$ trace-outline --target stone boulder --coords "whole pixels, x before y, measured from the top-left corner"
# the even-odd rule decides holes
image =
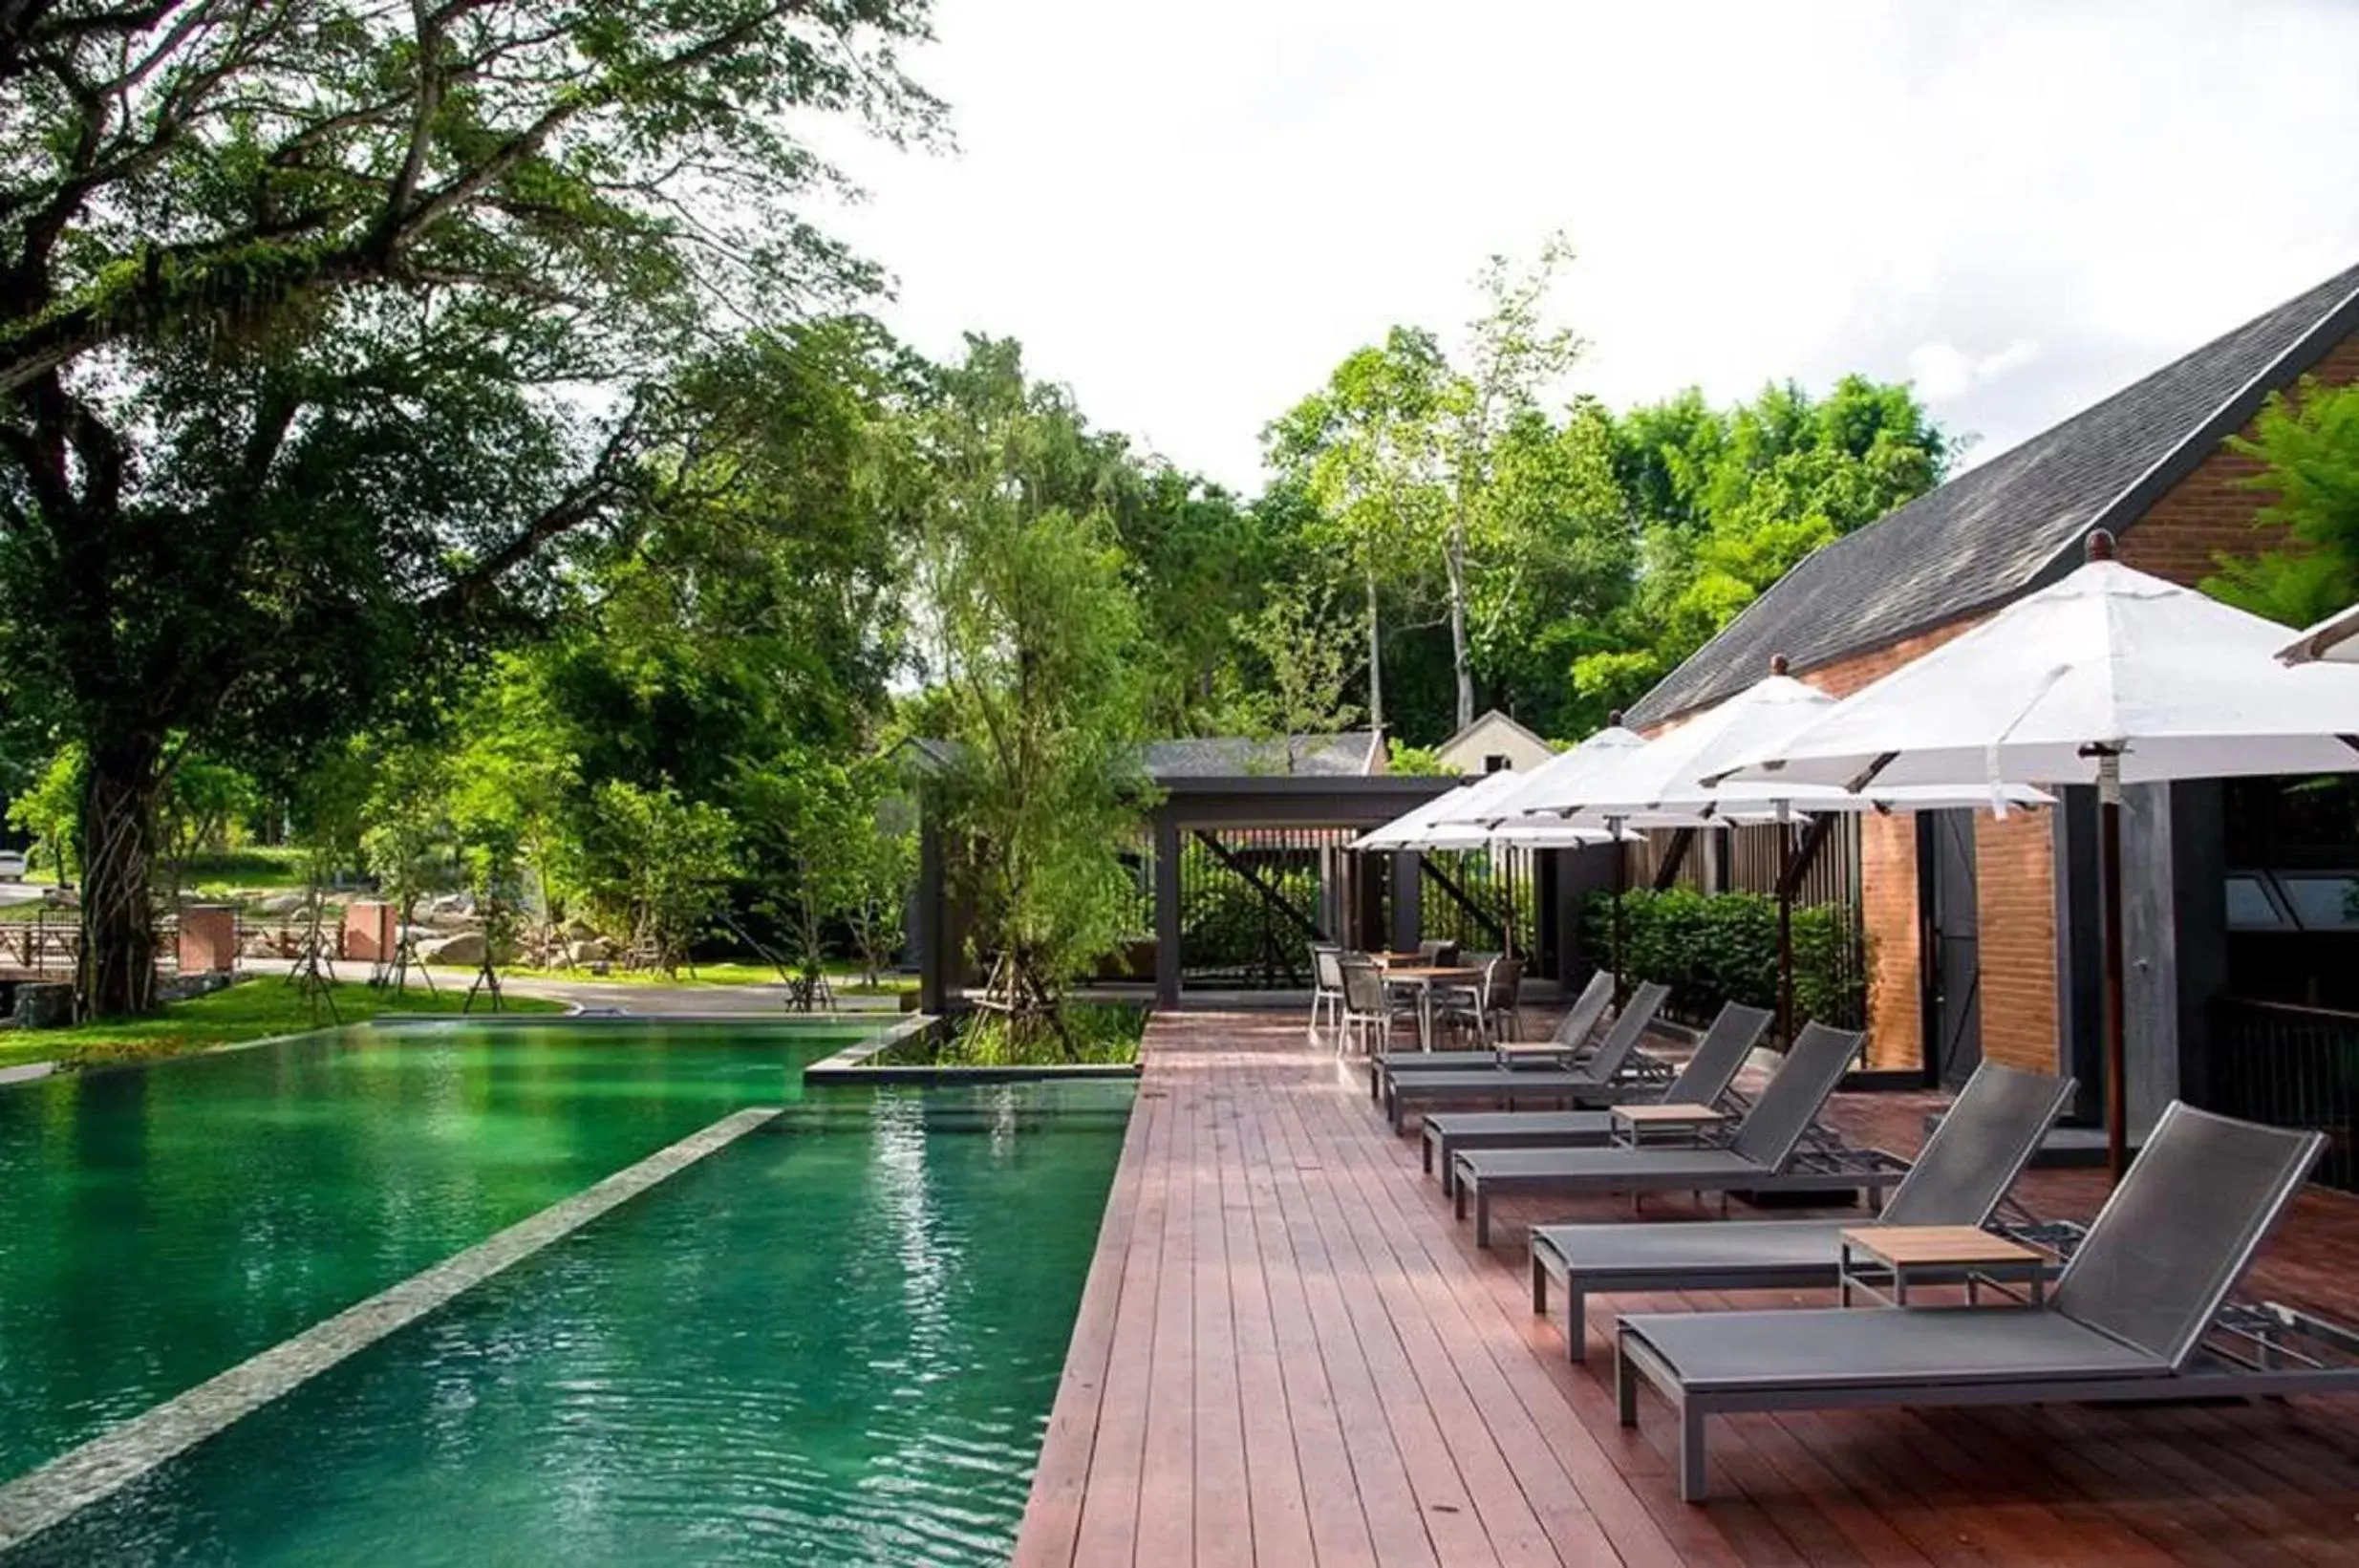
[[[26,982],[16,985],[12,1017],[15,1026],[26,1029],[66,1028],[74,1022],[74,986],[70,983]]]
[[[268,894],[254,901],[253,909],[259,913],[268,916],[282,917],[295,914],[303,911],[307,903],[306,893],[295,890]]]
[[[472,967],[483,964],[486,952],[486,940],[480,932],[463,932],[420,942],[418,949],[420,961],[437,966]]]
[[[610,962],[617,956],[614,944],[605,938],[593,937],[569,941],[565,950],[565,960],[571,967],[584,967],[593,964]]]

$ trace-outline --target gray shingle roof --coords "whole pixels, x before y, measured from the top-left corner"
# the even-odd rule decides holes
[[[2118,532],[2250,417],[2269,391],[2289,383],[2359,325],[2359,267],[2355,267],[2175,361],[2120,392],[1808,557],[1647,694],[1627,716],[1633,726],[1656,723],[1732,695],[1767,674],[1772,655],[1785,654],[1797,673],[1889,643],[2013,597],[2070,567],[2078,541],[2099,524]]]
[[[1144,748],[1147,770],[1155,779],[1284,775],[1310,776],[1348,776],[1367,773],[1376,740],[1372,732],[1362,731],[1327,735],[1311,735],[1266,741],[1228,737],[1152,741]]]

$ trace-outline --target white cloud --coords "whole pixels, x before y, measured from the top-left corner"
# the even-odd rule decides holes
[[[1935,404],[1948,404],[1967,392],[2033,362],[2040,355],[2037,342],[2020,337],[1994,353],[1971,354],[1946,339],[1919,345],[1907,356],[1908,377],[1921,398]]]
[[[961,151],[939,159],[856,148],[847,160],[873,196],[840,226],[900,280],[889,317],[926,349],[948,354],[967,328],[1021,337],[1036,371],[1071,383],[1092,418],[1240,487],[1258,483],[1257,432],[1351,349],[1403,319],[1450,329],[1467,314],[1470,273],[1489,251],[1525,252],[1561,226],[1580,249],[1561,307],[1596,347],[1573,382],[1618,404],[1696,384],[1725,399],[1788,376],[1817,386],[1847,371],[1919,379],[1941,419],[1994,453],[2210,335],[2359,259],[2359,195],[2344,155],[2359,142],[2359,7],[2282,0],[1949,6],[1476,4],[1436,11],[1393,0],[1208,0],[1179,8],[1071,0],[941,0],[940,41],[911,63],[952,105]]]

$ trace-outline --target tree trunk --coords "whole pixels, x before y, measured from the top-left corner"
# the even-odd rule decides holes
[[[1466,566],[1466,523],[1463,508],[1452,521],[1445,547],[1456,703],[1456,728],[1463,732],[1474,720],[1474,692],[1468,631]]]
[[[81,809],[82,866],[78,1004],[84,1018],[141,1014],[155,1006],[156,936],[151,891],[163,769],[160,745],[143,739],[91,746]]]
[[[1385,726],[1381,668],[1382,646],[1378,586],[1376,573],[1372,564],[1364,574],[1367,622],[1369,710],[1371,727],[1382,736]]]

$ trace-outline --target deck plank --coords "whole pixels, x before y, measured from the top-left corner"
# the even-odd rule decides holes
[[[1307,1046],[1295,1016],[1176,1013],[1150,1024],[1140,1099],[1124,1148],[1016,1555],[1027,1568],[1108,1564],[1426,1565],[1579,1563],[1646,1568],[1852,1564],[1918,1568],[2025,1563],[2359,1565],[2359,1434],[2332,1401],[2252,1407],[1820,1411],[1715,1421],[1711,1503],[1696,1508],[1677,1500],[1663,1409],[1650,1400],[1636,1433],[1616,1423],[1607,1355],[1571,1364],[1557,1325],[1530,1313],[1522,1231],[1533,1218],[1616,1218],[1627,1205],[1500,1205],[1498,1246],[1480,1252],[1419,1167],[1415,1131],[1395,1139],[1366,1098],[1362,1068]],[[2256,1291],[2339,1316],[2359,1291],[2359,1199],[2312,1191],[2255,1270]],[[1833,1114],[1853,1139],[1913,1152],[1933,1095],[1839,1096]],[[1827,1304],[1829,1292],[1591,1297],[1586,1322],[1598,1347],[1620,1312]],[[2042,1171],[2022,1185],[2036,1213],[2086,1219],[2105,1194],[2097,1172]],[[1647,1218],[1699,1217],[1714,1210],[1669,1197],[1648,1203]]]

